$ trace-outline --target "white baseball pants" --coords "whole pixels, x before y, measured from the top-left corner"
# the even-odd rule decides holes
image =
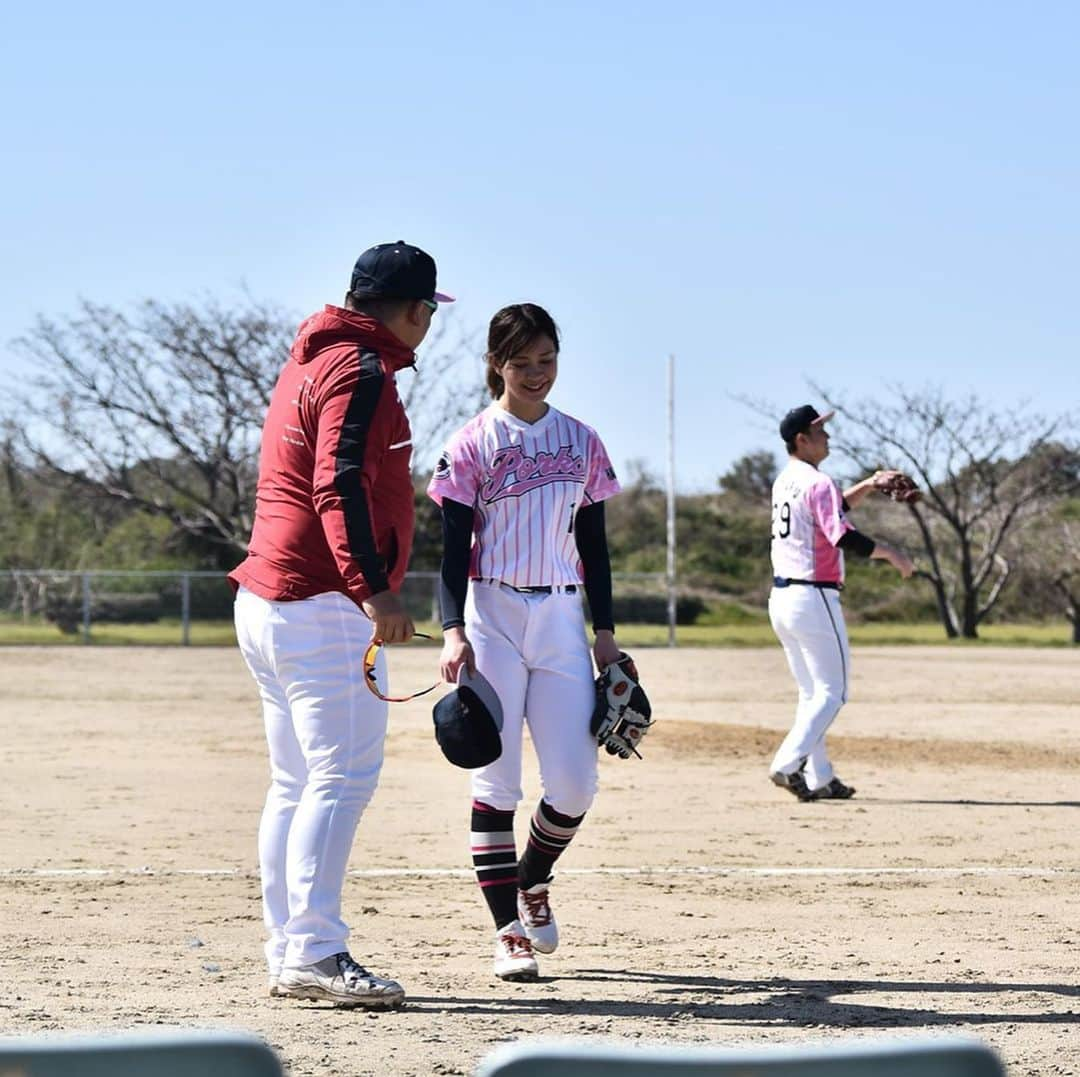
[[[582,816],[592,804],[598,785],[597,744],[589,729],[595,698],[593,665],[584,627],[580,587],[576,593],[524,594],[498,583],[472,580],[469,585],[465,613],[467,636],[473,648],[478,670],[491,682],[501,702],[504,718],[501,756],[495,762],[472,772],[472,797],[501,811],[514,811],[523,796],[521,781],[523,729],[526,723],[539,761],[544,798],[555,811],[568,816]]]
[[[850,655],[847,634],[838,591],[801,585],[772,589],[769,601],[770,622],[784,649],[788,663],[798,685],[799,698],[793,726],[776,753],[770,767],[771,772],[793,773],[806,760],[804,775],[809,789],[816,790],[828,784],[835,774],[826,752],[825,734],[847,698]]]
[[[348,861],[360,816],[373,795],[382,765],[388,707],[365,687],[362,660],[372,632],[370,620],[343,594],[327,593],[296,602],[269,602],[241,587],[234,609],[238,644],[260,691],[270,762],[271,782],[262,814],[258,838],[264,917],[269,936],[265,949],[271,975],[278,975],[283,967],[298,968],[347,949],[348,928],[341,917],[341,894]],[[381,684],[386,685],[383,654],[377,672]]]

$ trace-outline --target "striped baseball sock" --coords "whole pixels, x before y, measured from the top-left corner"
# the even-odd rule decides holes
[[[470,842],[472,857],[478,883],[494,919],[497,930],[517,919],[518,869],[513,826],[514,812],[498,810],[475,799],[472,803]]]
[[[559,813],[541,798],[531,820],[527,847],[518,865],[518,887],[526,889],[549,879],[554,863],[571,841],[585,816],[570,817]]]

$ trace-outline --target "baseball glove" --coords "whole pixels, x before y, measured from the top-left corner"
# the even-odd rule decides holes
[[[597,740],[610,754],[629,759],[631,754],[641,757],[636,748],[653,723],[649,700],[638,682],[638,675],[633,660],[621,651],[619,660],[605,667],[596,680],[596,701],[590,728]]]
[[[913,480],[903,472],[897,471],[885,471],[875,478],[875,488],[896,502],[905,503],[917,502],[921,496],[921,491]]]

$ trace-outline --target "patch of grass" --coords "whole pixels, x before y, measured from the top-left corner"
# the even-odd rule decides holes
[[[938,623],[875,623],[848,625],[851,642],[855,646],[932,645],[975,647],[987,645],[1072,647],[1071,626],[1064,622],[1045,624],[1008,624],[983,626],[978,640],[949,640]],[[676,643],[683,646],[710,647],[769,647],[778,645],[767,619],[749,619],[741,623],[704,623],[676,626]],[[182,629],[179,619],[166,619],[150,624],[93,624],[89,643],[104,646],[165,646],[182,644]],[[21,619],[0,616],[0,645],[82,645],[82,634],[65,635],[51,623],[39,620],[24,623]],[[662,647],[668,644],[668,626],[661,624],[623,624],[618,627],[618,641],[625,647]],[[235,646],[235,631],[231,621],[192,621],[189,639],[192,646]],[[416,629],[434,637],[431,643],[417,640],[417,645],[441,646],[441,630],[435,622],[417,622]]]
[[[1064,623],[1025,625],[984,625],[978,640],[949,640],[939,623],[873,623],[848,626],[850,642],[855,646],[933,645],[972,647],[991,645],[1004,646],[1071,646],[1071,626]],[[754,647],[779,646],[768,620],[759,623],[677,626],[675,643],[685,646],[716,647]],[[648,625],[628,624],[618,626],[619,643],[625,647],[666,646],[668,642],[667,625]]]
[[[117,624],[105,623],[92,625],[89,644],[99,646],[178,646],[182,644],[182,626],[179,618],[165,618],[150,624]],[[81,629],[74,634],[64,634],[52,623],[39,619],[24,623],[21,619],[0,616],[0,645],[84,645]],[[190,646],[236,646],[235,628],[231,620],[194,620],[190,623],[189,640]],[[433,636],[432,643],[418,639],[417,645],[441,645],[441,629],[432,622],[416,621],[416,629]]]
[[[162,620],[147,624],[122,624],[108,623],[92,624],[89,642],[94,645],[121,646],[157,646],[180,645],[182,641],[182,629],[180,618]],[[84,643],[81,629],[73,634],[62,633],[53,623],[42,620],[24,621],[5,618],[0,621],[0,645],[80,645]],[[191,621],[189,636],[190,644],[197,646],[213,646],[236,645],[235,631],[231,621]]]
[[[79,642],[79,638],[62,634],[55,625],[41,621],[10,621],[6,619],[0,623],[0,643],[8,645],[32,645],[67,644]]]
[[[696,619],[694,627],[703,626],[729,627],[768,624],[768,614],[764,608],[749,608],[736,601],[711,602],[706,611]]]
[[[982,626],[980,630],[980,639],[976,641],[959,641],[964,644],[976,646],[980,643],[1014,646],[1074,646],[1072,638],[1072,626],[1065,621],[1036,624],[994,624]]]
[[[766,622],[757,624],[727,625],[697,624],[677,627],[675,635],[676,643],[683,646],[710,647],[757,647],[778,645],[770,625]],[[668,625],[625,624],[617,626],[617,638],[620,645],[627,648],[658,646],[667,646],[669,637]]]
[[[983,625],[979,631],[979,638],[975,640],[948,640],[940,623],[879,623],[848,626],[851,642],[858,645],[900,645],[907,644],[976,647],[987,645],[1006,646],[1072,646],[1071,627],[1068,623]]]

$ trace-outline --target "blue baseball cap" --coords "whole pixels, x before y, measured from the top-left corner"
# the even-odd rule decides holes
[[[788,411],[779,424],[780,437],[786,442],[792,442],[798,433],[807,433],[812,426],[822,425],[834,417],[836,411],[830,411],[822,415],[811,404],[806,404]]]
[[[436,290],[436,265],[434,259],[420,248],[400,241],[376,245],[363,252],[354,264],[349,291],[358,297],[416,300],[427,300],[443,303],[455,302],[454,297]]]
[[[458,673],[458,687],[434,705],[433,714],[436,740],[447,759],[457,766],[470,769],[486,766],[500,757],[502,749],[500,732],[503,725],[502,707],[494,688],[479,672],[470,674],[464,662]]]

